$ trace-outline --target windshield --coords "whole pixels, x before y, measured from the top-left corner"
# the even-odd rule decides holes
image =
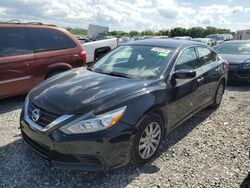
[[[105,74],[110,74],[110,75],[126,77],[138,79],[151,79],[160,76],[166,67],[175,49],[158,47],[146,46],[120,46],[96,62],[92,68],[92,71]]]
[[[221,54],[237,54],[246,55],[250,55],[250,43],[224,43],[217,47],[216,51]]]

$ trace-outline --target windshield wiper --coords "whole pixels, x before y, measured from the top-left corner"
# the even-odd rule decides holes
[[[88,65],[86,69],[90,71],[92,71],[91,67],[89,66]]]
[[[128,78],[132,78],[128,76],[123,74],[112,72],[100,72],[100,73],[109,75],[119,77]]]

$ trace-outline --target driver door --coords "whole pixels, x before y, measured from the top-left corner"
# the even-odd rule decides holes
[[[191,78],[181,79],[172,77],[170,87],[171,88],[170,95],[169,103],[167,111],[168,114],[172,114],[168,117],[168,122],[171,127],[183,121],[186,117],[190,115],[196,110],[199,105],[200,101],[198,100],[200,95],[199,90],[200,86],[199,79],[199,75],[194,76],[196,77]],[[174,71],[183,69],[196,70],[198,66],[198,61],[196,51],[194,47],[192,47],[185,49],[179,56],[175,63]]]

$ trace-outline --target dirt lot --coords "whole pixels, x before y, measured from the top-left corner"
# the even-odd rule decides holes
[[[24,97],[18,97],[2,100],[0,102],[0,187],[109,187],[211,187],[250,187],[250,160],[249,156],[250,142],[250,86],[229,86],[226,91],[221,107],[216,111],[212,111],[207,109],[199,113],[181,126],[169,135],[166,141],[164,141],[156,158],[149,164],[142,166],[129,165],[123,168],[104,173],[86,173],[78,171],[65,171],[55,168],[47,161],[36,155],[23,141],[20,135],[19,124],[19,116]]]

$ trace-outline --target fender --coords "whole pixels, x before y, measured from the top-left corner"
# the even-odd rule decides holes
[[[55,63],[51,65],[48,66],[48,69],[49,71],[57,69],[63,69],[67,70],[72,69],[72,66],[70,64],[62,62],[58,63]]]

